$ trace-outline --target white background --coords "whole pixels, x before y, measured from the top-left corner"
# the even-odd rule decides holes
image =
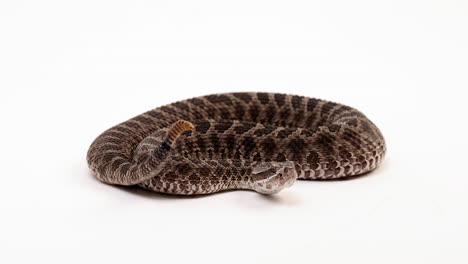
[[[0,263],[279,263],[468,263],[468,200],[466,91],[468,83],[468,2],[463,0],[319,1],[202,0],[192,1],[38,1],[0,0],[0,7],[0,191]],[[388,155],[380,168],[367,176],[345,181],[319,182],[297,182],[293,187],[273,196],[263,196],[253,192],[238,191],[193,198],[166,196],[133,188],[112,187],[96,181],[87,168],[85,157],[88,146],[97,135],[109,127],[152,108],[189,97],[228,91],[265,91],[297,94],[337,101],[358,108],[379,126],[387,139]]]

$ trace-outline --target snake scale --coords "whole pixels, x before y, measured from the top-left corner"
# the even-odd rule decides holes
[[[226,93],[197,97],[159,107],[130,119],[105,131],[93,141],[87,153],[88,165],[100,181],[111,184],[124,185],[137,185],[156,192],[183,195],[207,194],[225,190],[246,189],[265,194],[275,193],[293,184],[297,180],[334,179],[363,174],[376,168],[385,156],[386,146],[382,133],[366,116],[357,110],[347,106],[323,100],[300,96],[274,93]]]

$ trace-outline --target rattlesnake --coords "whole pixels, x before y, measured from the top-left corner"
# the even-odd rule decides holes
[[[386,150],[384,138],[378,128],[359,111],[347,106],[323,100],[294,95],[271,93],[226,93],[198,97],[166,105],[144,113],[107,130],[95,139],[87,153],[88,164],[98,179],[105,183],[121,185],[136,185],[158,192],[185,195],[204,194],[233,189],[249,189],[265,194],[275,193],[293,184],[296,179],[333,179],[358,175],[375,169],[382,160]]]

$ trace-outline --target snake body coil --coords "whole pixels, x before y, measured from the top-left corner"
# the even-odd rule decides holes
[[[122,185],[137,185],[158,192],[183,195],[204,194],[233,189],[248,189],[267,194],[277,192],[293,184],[296,179],[332,179],[358,175],[375,169],[382,160],[386,149],[384,138],[378,128],[360,112],[348,106],[317,99],[293,95],[266,93],[229,93],[198,97],[163,106],[142,114],[109,129],[96,138],[88,150],[87,161],[97,178],[106,183]]]

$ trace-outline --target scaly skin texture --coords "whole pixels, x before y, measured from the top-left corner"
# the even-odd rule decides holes
[[[361,174],[375,169],[382,160],[386,150],[384,138],[378,128],[360,112],[348,106],[302,96],[268,93],[229,93],[198,97],[163,106],[144,113],[107,130],[94,140],[89,149],[87,157],[88,164],[98,179],[106,183],[122,185],[138,185],[144,188],[159,192],[184,195],[204,194],[233,189],[249,189],[266,194],[275,193],[293,184],[296,178],[305,180],[342,178]]]

